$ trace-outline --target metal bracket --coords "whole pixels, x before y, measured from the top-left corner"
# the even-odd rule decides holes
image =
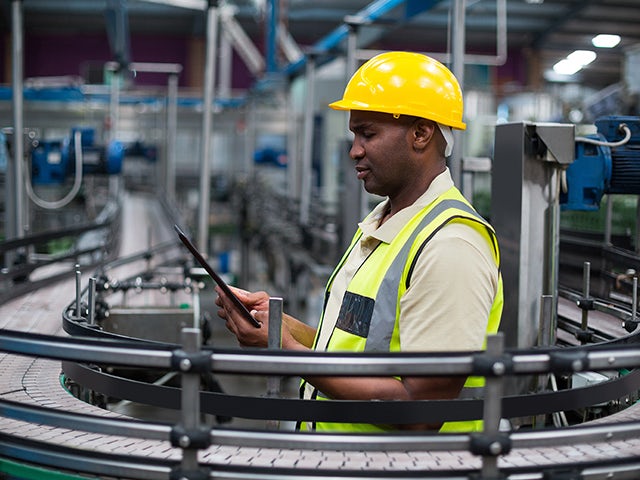
[[[181,349],[177,349],[172,352],[171,365],[172,370],[184,373],[207,373],[211,372],[212,366],[211,356],[210,352],[204,351],[200,351],[189,353]]]

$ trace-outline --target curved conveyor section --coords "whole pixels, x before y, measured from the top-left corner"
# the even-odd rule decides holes
[[[451,370],[463,374],[478,370],[488,375],[487,396],[493,398],[500,393],[502,374],[529,374],[546,371],[561,372],[626,368],[631,372],[616,383],[617,392],[638,390],[640,358],[633,335],[616,345],[571,349],[559,355],[552,351],[502,352],[499,348],[486,354],[464,355],[410,355],[399,358],[370,357],[358,362],[354,356],[329,358],[319,363],[304,356],[290,357],[273,352],[209,351],[191,354],[188,347],[95,339],[68,338],[62,329],[60,316],[75,289],[75,279],[68,280],[8,302],[0,307],[0,399],[0,473],[19,478],[85,478],[94,474],[102,478],[162,479],[231,478],[479,478],[636,478],[640,469],[640,407],[634,405],[617,414],[578,427],[486,435],[410,435],[357,436],[305,434],[282,431],[247,431],[224,428],[183,428],[190,422],[197,426],[199,420],[186,412],[181,425],[142,422],[90,405],[70,395],[61,384],[61,366],[82,363],[111,363],[172,370],[184,375],[181,402],[194,406],[200,397],[191,386],[200,369],[239,374],[252,373],[286,375],[327,372],[341,369],[343,373],[394,374],[418,371],[436,375]],[[124,204],[148,218],[153,204],[134,198]],[[124,230],[141,225],[130,213],[125,212]],[[483,413],[488,420],[493,419],[490,407]],[[511,408],[505,399],[503,414]],[[536,405],[544,402],[534,396]]]

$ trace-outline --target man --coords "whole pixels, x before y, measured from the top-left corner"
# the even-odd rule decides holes
[[[493,230],[473,209],[454,186],[446,162],[453,145],[452,128],[464,129],[462,95],[456,79],[444,65],[424,55],[405,52],[392,52],[376,56],[361,67],[346,86],[343,99],[329,105],[334,109],[350,111],[349,129],[355,134],[349,156],[354,160],[356,174],[368,192],[387,197],[360,224],[350,246],[328,281],[325,305],[317,331],[287,315],[283,319],[282,347],[291,350],[374,352],[420,351],[475,351],[483,349],[486,335],[497,331],[502,309],[502,292],[497,241]],[[303,379],[303,398],[363,400],[457,399],[463,388],[482,386],[476,379],[436,377],[370,378],[314,377]],[[254,328],[238,315],[222,292],[218,291],[219,314],[242,345],[264,347],[267,343],[267,328]],[[264,325],[268,320],[268,295],[264,292],[251,293],[238,290],[239,297]],[[303,423],[302,429],[354,432],[388,430],[390,425]],[[438,428],[442,431],[468,431],[478,429],[478,422],[450,422],[443,425],[413,425],[396,428]]]

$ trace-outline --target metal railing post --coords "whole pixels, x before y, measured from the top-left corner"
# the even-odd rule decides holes
[[[283,304],[283,299],[279,297],[271,297],[269,300],[269,315],[268,338],[268,350],[281,350]],[[280,395],[280,390],[281,376],[269,376],[267,379],[267,397],[272,398],[278,398]],[[267,429],[278,430],[281,423],[277,420],[267,420]]]
[[[556,337],[556,326],[554,323],[553,306],[554,304],[552,295],[541,295],[540,317],[538,341],[537,343],[539,347],[547,347],[555,345]],[[549,382],[549,374],[538,374],[537,387],[537,391],[541,392],[545,390]],[[534,425],[537,427],[544,427],[545,423],[545,415],[538,415],[534,417]]]
[[[75,319],[79,320],[83,318],[82,315],[82,308],[81,299],[82,295],[81,286],[81,274],[80,265],[76,263],[75,268],[75,281],[76,279],[75,285],[76,289],[75,302],[75,310],[74,315]]]
[[[191,371],[193,366],[191,362],[188,358],[184,358],[180,361],[181,379],[181,420],[183,429],[187,434],[181,436],[178,441],[183,453],[181,467],[183,472],[194,472],[198,470],[198,448],[194,448],[192,440],[188,434],[190,432],[194,432],[200,428],[200,377],[199,373]],[[199,350],[201,335],[200,329],[194,328],[183,328],[181,332],[181,341],[183,350],[187,354],[195,353]]]
[[[591,264],[587,261],[583,263],[583,297],[578,302],[578,307],[580,307],[582,311],[581,316],[581,330],[576,333],[576,337],[582,344],[586,344],[592,341],[592,331],[589,330],[588,324],[589,310],[593,310],[593,299],[590,294],[590,270]]]
[[[504,386],[504,374],[507,366],[500,360],[496,360],[491,367],[494,375],[486,377],[484,402],[483,403],[483,427],[482,438],[487,439],[487,450],[482,457],[482,478],[489,479],[498,478],[499,472],[497,463],[499,454],[503,453],[505,447],[498,438],[502,411],[502,401]],[[500,332],[496,334],[488,336],[486,352],[490,357],[498,358],[504,353],[504,335]]]
[[[89,279],[88,298],[88,309],[87,320],[89,326],[96,326],[95,311],[95,307],[96,285],[96,278],[92,277]]]

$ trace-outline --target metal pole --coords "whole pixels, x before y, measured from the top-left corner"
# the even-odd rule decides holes
[[[493,365],[493,371],[496,376],[486,377],[485,394],[483,405],[483,434],[490,437],[496,437],[499,431],[500,422],[502,413],[502,402],[505,364],[500,361],[496,361]],[[482,459],[482,477],[487,479],[498,478],[499,469],[497,464],[498,456],[501,452],[502,446],[497,442],[489,446],[490,454],[484,455]],[[501,332],[487,337],[487,344],[486,353],[497,358],[504,352],[504,338]]]
[[[191,367],[191,363],[187,358],[181,361],[180,367],[183,372],[181,376],[181,413],[182,425],[187,432],[194,432],[200,427],[200,375],[197,373],[187,373]],[[192,448],[188,437],[184,437],[179,440],[183,453],[181,466],[184,471],[195,471],[199,468],[198,459],[198,449]],[[189,353],[193,353],[197,352],[200,346],[200,329],[194,328],[183,328],[181,332],[181,341],[184,352]]]
[[[635,323],[637,318],[637,306],[638,300],[637,295],[638,281],[638,277],[633,276],[633,281],[632,303],[632,314],[631,319],[633,323]]]
[[[541,298],[540,324],[539,333],[538,346],[543,347],[555,345],[555,326],[553,322],[553,297],[550,295],[542,295]]]
[[[612,244],[611,240],[612,236],[612,226],[613,204],[613,199],[612,195],[607,195],[606,208],[605,220],[604,233],[604,245],[610,245]],[[636,242],[636,251],[638,251],[638,247]]]
[[[300,222],[304,225],[308,225],[310,214],[310,208],[312,189],[312,166],[313,132],[313,123],[314,119],[316,59],[314,55],[309,55],[306,67],[306,90],[305,101],[304,124],[303,149],[301,176],[300,205]]]
[[[635,240],[635,250],[636,252],[640,252],[640,228],[638,228],[638,222],[640,219],[640,198],[637,198],[636,217],[636,225]],[[608,222],[612,222],[612,216],[608,218]],[[611,239],[611,237],[609,237],[609,242]]]
[[[283,299],[279,297],[271,297],[269,300],[269,318],[268,341],[268,348],[272,350],[280,350],[281,348],[282,327],[283,305]]]
[[[227,31],[223,28],[221,32],[220,45],[220,70],[218,90],[218,97],[223,98],[231,98],[231,91],[233,67],[233,61],[232,40]]]
[[[199,292],[200,288],[198,284],[198,281],[194,281],[192,285],[193,313],[193,328],[200,328],[201,307],[200,296]]]
[[[466,0],[455,0],[453,6],[453,15],[451,33],[452,72],[457,79],[462,89],[464,90],[464,67],[465,45],[465,26]],[[461,179],[461,167],[463,152],[463,138],[461,130],[453,129],[454,145],[451,156],[449,160],[449,166],[453,180],[456,185],[460,185]]]
[[[539,326],[538,347],[545,347],[555,345],[556,331],[556,327],[554,323],[553,308],[554,303],[552,295],[541,295],[541,301]],[[549,381],[549,374],[540,374],[538,377],[538,391],[544,391]],[[545,415],[538,415],[534,417],[534,424],[537,428],[545,426]]]
[[[120,85],[121,76],[120,65],[116,65],[113,70],[110,87],[110,125],[109,140],[115,140],[117,136],[117,132],[119,127],[119,112],[120,90]]]
[[[350,23],[347,39],[346,62],[346,72],[345,86],[349,81],[357,69],[358,63],[356,52],[357,52],[357,42],[359,25],[354,23]],[[357,224],[361,219],[365,217],[369,210],[369,197],[365,189],[361,187],[353,191],[356,196],[354,204],[359,205],[359,207],[357,216],[351,224],[352,225]],[[349,132],[349,115],[346,115],[345,119],[346,121],[345,132]]]
[[[583,296],[586,301],[590,298],[590,262],[583,262]],[[584,332],[588,329],[588,309],[584,308],[582,310],[581,323],[581,327]]]
[[[178,74],[170,74],[168,80],[168,94],[167,117],[167,134],[165,164],[165,191],[168,199],[172,202],[175,200],[175,180],[176,164],[177,160],[176,155],[177,119],[178,85]]]
[[[211,144],[212,110],[214,98],[217,39],[218,16],[217,1],[210,0],[207,12],[207,38],[205,72],[203,117],[202,128],[202,154],[200,168],[200,198],[198,222],[198,246],[208,253],[208,236],[210,201],[210,176],[211,164],[210,160]]]
[[[266,67],[267,73],[272,73],[277,72],[278,68],[277,59],[277,35],[279,20],[279,0],[267,0],[267,18],[266,41]]]
[[[9,178],[7,184],[13,180],[13,212],[14,216],[13,223],[7,224],[8,230],[6,237],[22,238],[24,234],[25,222],[24,203],[24,177],[23,166],[24,160],[23,117],[23,29],[22,0],[12,0],[12,14],[13,74],[12,78],[13,88],[12,102],[13,106],[13,119],[14,179]]]
[[[268,338],[268,350],[281,350],[282,326],[283,304],[283,299],[279,297],[271,297],[269,300],[269,315]],[[281,376],[269,376],[267,379],[267,397],[272,398],[278,398],[280,394],[280,388]],[[266,427],[273,430],[279,430],[279,420],[269,420]]]
[[[553,324],[557,323],[558,286],[559,270],[560,234],[560,205],[561,181],[562,169],[550,165],[549,190],[548,207],[546,220],[547,224],[546,229],[547,238],[546,249],[543,268],[543,294],[547,294],[552,296],[552,308]]]
[[[95,312],[95,306],[96,284],[96,278],[92,277],[89,279],[88,300],[88,313],[87,317],[88,321],[88,325],[92,326],[96,325]]]
[[[76,294],[74,318],[77,319],[82,319],[81,304],[81,276],[80,265],[76,263],[75,268],[75,278]]]

